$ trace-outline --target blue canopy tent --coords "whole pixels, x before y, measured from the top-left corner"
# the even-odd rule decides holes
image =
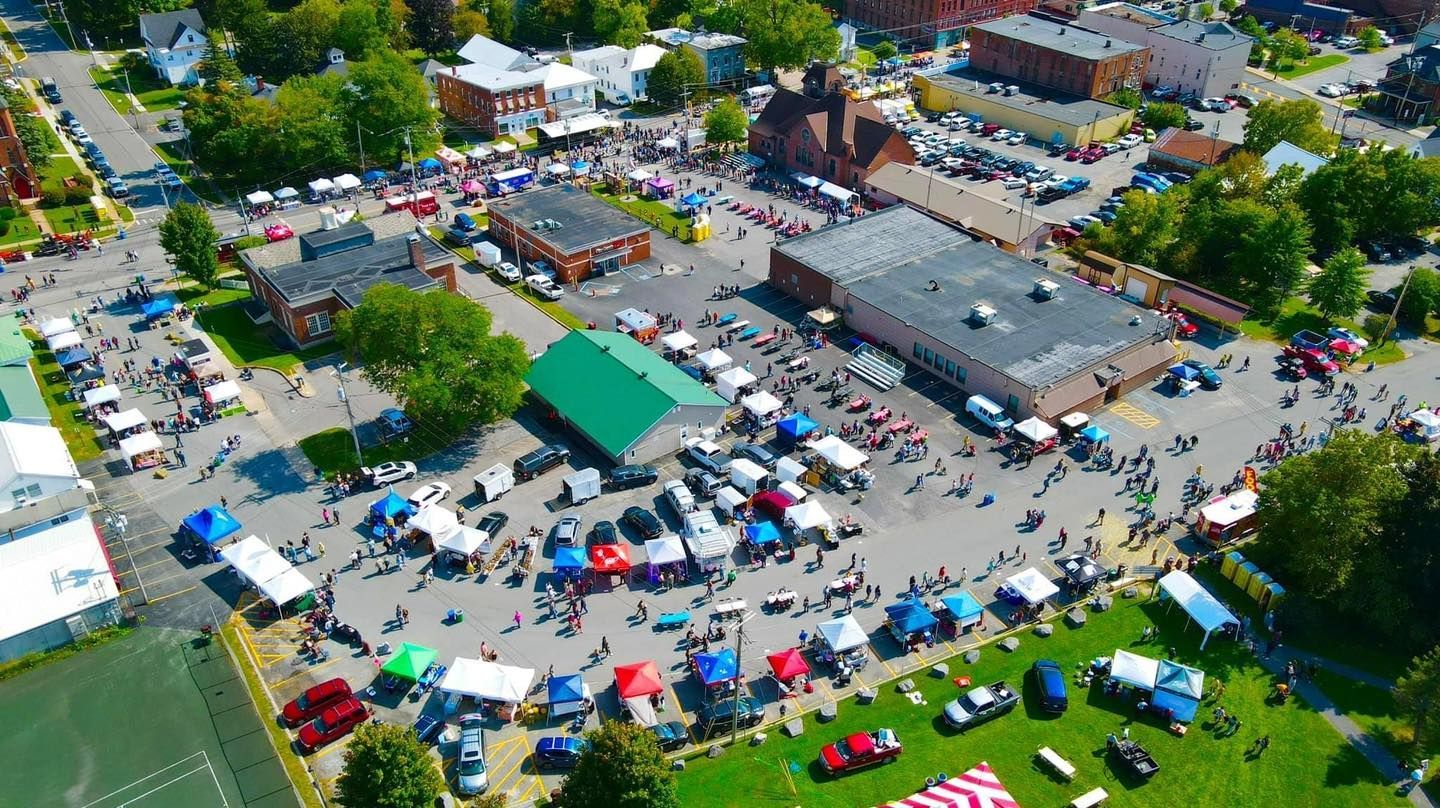
[[[744,529],[746,537],[751,544],[762,545],[780,541],[782,537],[779,527],[772,521],[759,521],[750,525],[746,525]]]
[[[694,208],[704,206],[706,202],[706,198],[703,195],[693,192],[680,199],[681,204],[687,207]]]
[[[362,177],[364,182],[368,184],[386,179],[387,175],[387,172],[377,169],[372,169],[365,172]]]
[[[580,547],[557,548],[553,565],[553,570],[563,578],[578,578],[585,568],[586,554],[585,549]]]
[[[983,608],[976,598],[969,591],[956,595],[946,596],[940,599],[941,606],[957,624],[961,628],[979,623],[983,614]]]
[[[547,688],[548,693],[549,715],[554,716],[579,712],[590,695],[581,675],[577,674],[557,675],[550,678]]]
[[[157,319],[170,314],[178,304],[177,297],[165,293],[141,304],[142,314],[149,320]]]
[[[589,162],[582,160],[578,160],[571,163],[570,167],[575,176],[584,176],[589,174],[591,167]]]
[[[418,161],[417,167],[421,172],[428,173],[437,173],[443,170],[442,163],[437,159],[432,157],[428,157]]]
[[[736,679],[738,675],[738,667],[733,649],[724,648],[716,652],[696,654],[693,658],[694,669],[698,678],[704,686],[709,687]]]
[[[1158,662],[1156,681],[1151,702],[1154,708],[1162,710],[1170,710],[1175,720],[1188,722],[1194,720],[1200,702],[1204,696],[1204,672],[1167,660],[1163,659]]]
[[[1109,436],[1108,432],[1093,424],[1081,430],[1079,434],[1082,439],[1088,442],[1097,444],[1108,440]]]
[[[1185,381],[1189,381],[1193,380],[1199,376],[1199,371],[1191,367],[1181,364],[1177,364],[1168,368],[1168,372],[1172,375]]]
[[[242,526],[226,509],[218,505],[213,505],[187,516],[181,525],[207,544],[213,545],[228,536],[241,530]]]
[[[415,510],[404,498],[399,496],[391,486],[386,496],[372,503],[370,510],[376,521],[383,523],[386,519],[395,517],[403,512],[408,516],[414,516]]]
[[[90,360],[91,356],[88,350],[81,346],[64,349],[56,354],[57,361],[62,368],[78,365]]]
[[[938,623],[938,619],[932,614],[920,603],[914,600],[908,600],[885,607],[888,618],[897,630],[906,635],[911,635],[931,631]]]
[[[787,445],[792,446],[811,433],[819,428],[818,422],[801,413],[795,413],[780,420],[776,425],[778,435]]]

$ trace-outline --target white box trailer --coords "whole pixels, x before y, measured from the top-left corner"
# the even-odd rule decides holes
[[[497,464],[474,476],[474,484],[475,492],[482,502],[489,502],[497,500],[505,493],[513,489],[515,482],[513,471],[508,467],[502,464]]]
[[[489,242],[478,242],[473,244],[473,248],[478,262],[483,266],[487,268],[493,268],[502,262],[501,248],[496,244]]]

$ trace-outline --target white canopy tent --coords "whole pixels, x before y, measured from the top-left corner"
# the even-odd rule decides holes
[[[742,367],[732,367],[716,376],[716,392],[728,402],[733,403],[739,398],[741,389],[758,381],[754,375]]]
[[[562,162],[552,162],[547,167],[546,172],[553,176],[563,176],[571,173],[571,167]]]
[[[1058,594],[1060,589],[1055,583],[1047,578],[1034,567],[1030,567],[1006,579],[1006,583],[1021,597],[1033,606]]]
[[[722,368],[728,367],[733,363],[733,359],[726,353],[718,349],[711,349],[699,354],[696,358],[699,365],[707,372],[714,372]]]
[[[220,551],[219,557],[233,567],[237,573],[253,583],[257,583],[276,577],[292,566],[258,536],[250,535],[239,542]]]
[[[1033,442],[1039,442],[1056,437],[1059,432],[1047,423],[1033,417],[1015,425],[1014,432]]]
[[[654,177],[652,173],[638,168],[631,171],[626,175],[629,180],[636,182],[643,182]]]
[[[245,200],[252,206],[270,204],[274,202],[274,198],[268,191],[258,190],[246,195]]]
[[[335,185],[331,180],[324,178],[319,178],[308,183],[309,190],[317,196],[321,196],[333,193],[335,190]]]
[[[76,331],[69,331],[57,334],[46,339],[47,345],[51,352],[55,352],[82,345],[83,340]]]
[[[106,427],[116,434],[147,423],[148,419],[139,409],[134,408],[106,415],[103,420]]]
[[[682,540],[676,535],[670,535],[654,539],[646,540],[645,545],[648,563],[655,565],[659,565],[682,562],[687,558]]]
[[[789,457],[780,457],[776,464],[775,471],[776,478],[784,482],[797,482],[809,471],[804,465]]]
[[[240,399],[241,389],[235,381],[225,380],[203,389],[203,394],[206,401],[214,405],[218,405],[224,402]]]
[[[1433,441],[1440,437],[1440,416],[1433,411],[1425,409],[1417,409],[1405,416],[1420,428],[1420,435],[1428,441]]]
[[[826,460],[831,466],[843,471],[850,471],[866,463],[869,459],[867,455],[846,443],[838,435],[828,435],[807,445]]]
[[[800,503],[787,508],[785,512],[785,518],[794,523],[796,530],[805,530],[823,527],[827,529],[834,529],[833,519],[818,501],[810,501]]]
[[[435,689],[444,692],[510,704],[519,704],[526,699],[535,673],[534,669],[502,665],[481,660],[457,657]]]
[[[514,152],[517,148],[514,144],[507,141],[499,141],[493,147],[493,151],[497,154],[508,154]]]
[[[865,645],[868,641],[868,636],[853,615],[847,615],[841,618],[821,623],[817,627],[817,633],[829,647],[832,651],[838,654]]]
[[[1204,630],[1205,635],[1199,647],[1203,650],[1211,634],[1216,630],[1230,624],[1239,625],[1239,622],[1230,611],[1185,571],[1176,569],[1159,580],[1160,597],[1164,599],[1167,595],[1180,604],[1190,618]]]
[[[819,193],[832,199],[842,204],[849,204],[857,199],[858,195],[854,192],[830,182],[822,182],[818,188]]]
[[[457,529],[453,530],[435,543],[439,550],[447,550],[462,556],[467,557],[476,551],[488,554],[491,548],[490,536],[486,531],[470,526],[457,525]]]
[[[116,384],[107,384],[84,391],[83,398],[84,409],[90,409],[103,404],[119,401],[122,396],[122,391]]]
[[[474,159],[485,159],[493,154],[492,150],[485,146],[477,144],[466,153],[467,156]]]
[[[677,352],[689,349],[694,347],[698,344],[695,338],[683,330],[666,335],[661,338],[662,345],[669,350]]]
[[[161,440],[157,434],[151,431],[146,431],[135,434],[120,441],[119,448],[127,463],[133,465],[132,461],[136,457],[150,452],[161,451],[163,448]]]
[[[277,202],[284,202],[288,200],[296,199],[300,193],[294,188],[290,186],[284,186],[272,193]]]
[[[346,173],[333,178],[332,182],[337,189],[343,193],[348,193],[361,187],[362,183],[360,179],[354,175]]]
[[[679,147],[679,142],[673,138],[668,137],[657,140],[655,143],[655,147],[662,149],[675,149]]]
[[[1154,689],[1159,665],[1159,661],[1121,649],[1117,649],[1112,659],[1110,675],[1110,679],[1126,685],[1149,691]]]
[[[458,520],[456,514],[447,508],[434,504],[426,506],[408,520],[407,526],[421,531],[435,538],[443,537],[455,532],[458,527]]]
[[[763,418],[781,410],[784,406],[782,402],[768,391],[763,390],[744,397],[741,401],[743,408],[757,418]]]
[[[304,574],[287,564],[287,570],[257,585],[266,598],[278,605],[286,604],[314,590],[315,586]]]
[[[40,332],[43,337],[48,338],[61,334],[75,331],[75,327],[71,320],[64,318],[53,318],[46,321],[40,325]]]

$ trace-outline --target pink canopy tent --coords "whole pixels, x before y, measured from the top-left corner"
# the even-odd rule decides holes
[[[675,191],[675,185],[672,181],[659,177],[654,177],[645,183],[648,194],[657,199],[665,199],[671,197]]]
[[[477,193],[483,190],[483,186],[477,181],[473,179],[467,179],[460,184],[460,190],[464,193]]]
[[[884,808],[1019,808],[1018,804],[1005,789],[987,763],[982,761],[961,776],[947,780],[923,791],[909,798],[887,804]]]

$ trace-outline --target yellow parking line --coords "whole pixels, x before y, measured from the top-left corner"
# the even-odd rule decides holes
[[[187,593],[197,588],[196,584],[185,589],[156,598],[151,598],[148,602],[148,604],[154,604],[179,595]]]
[[[676,710],[676,715],[683,719],[684,715],[683,706],[674,692],[672,687],[666,685],[667,701],[672,701]],[[700,742],[691,726],[690,722],[684,721],[687,733],[690,737],[692,744],[698,746]]]
[[[893,677],[897,675],[896,671],[890,667],[883,657],[881,657],[871,645],[867,645],[868,650],[873,657],[878,660],[887,671]]]
[[[1119,402],[1109,407],[1109,412],[1143,429],[1150,429],[1161,423],[1160,419],[1142,410],[1127,402]]]
[[[315,761],[325,757],[333,753],[338,750],[343,749],[346,745],[347,736],[328,745],[312,754],[309,760]]]
[[[283,685],[293,680],[340,661],[341,657],[337,656],[332,656],[332,658],[322,663],[312,666],[301,672],[277,681],[268,687],[272,691],[277,690]]]

